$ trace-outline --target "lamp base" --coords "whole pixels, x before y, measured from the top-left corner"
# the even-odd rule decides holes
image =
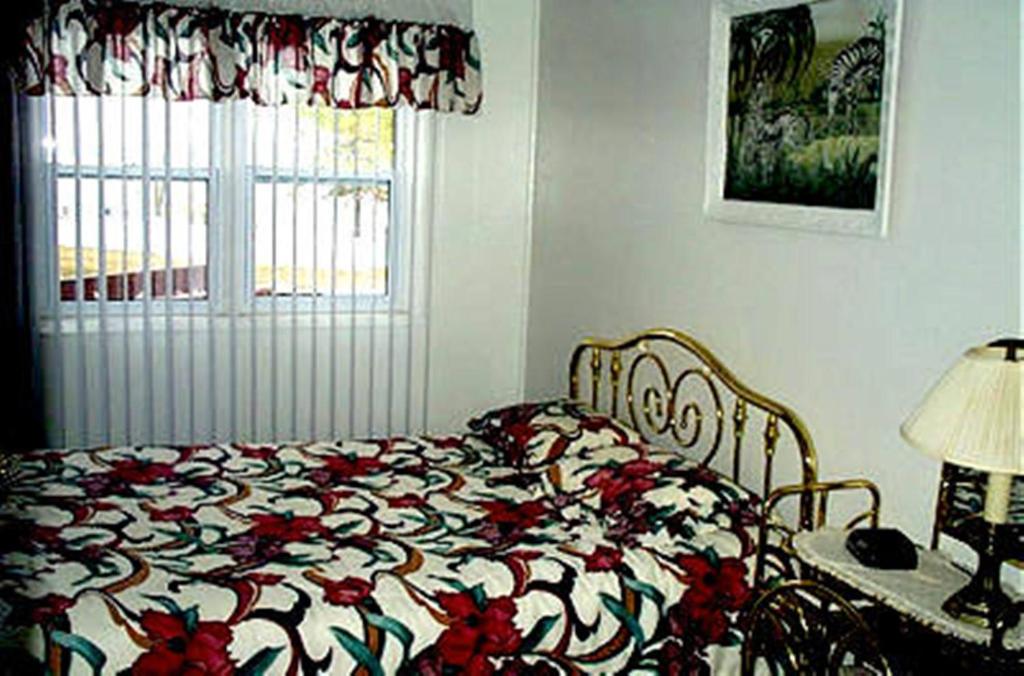
[[[977,570],[969,583],[949,597],[942,605],[943,610],[949,615],[959,620],[988,629],[994,628],[996,619],[1013,603],[1001,588],[1000,581],[1000,571],[1001,563],[996,553],[996,532],[993,524],[988,524],[985,544],[978,553],[979,561]]]
[[[946,613],[955,619],[988,629],[994,628],[996,618],[1011,605],[1010,599],[1000,588],[990,589],[985,586],[975,584],[976,577],[972,582],[951,596],[943,603],[942,608]]]

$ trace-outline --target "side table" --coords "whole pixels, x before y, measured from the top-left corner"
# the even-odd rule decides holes
[[[860,600],[895,613],[903,624],[914,626],[923,634],[940,640],[935,644],[993,665],[992,670],[1015,667],[1024,671],[1024,627],[1019,623],[1005,633],[1000,651],[993,644],[993,631],[949,617],[940,607],[946,598],[968,582],[970,575],[957,567],[941,552],[929,549],[918,549],[918,567],[913,570],[886,570],[867,567],[859,563],[844,546],[848,531],[833,528],[796,533],[790,542],[793,554],[804,567],[806,576],[819,578],[827,584],[838,582],[838,587],[853,591]]]

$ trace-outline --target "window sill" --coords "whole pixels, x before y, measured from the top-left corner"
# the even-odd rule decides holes
[[[192,314],[152,314],[147,321],[141,314],[131,313],[126,317],[123,313],[110,313],[104,320],[94,312],[82,317],[66,316],[59,320],[49,317],[40,318],[39,331],[43,336],[89,334],[102,334],[141,333],[149,330],[155,333],[164,333],[169,323],[173,332],[183,335],[205,333],[212,329],[217,332],[234,330],[238,331],[261,330],[274,327],[278,330],[302,330],[315,329],[385,328],[392,325],[399,329],[410,324],[410,312],[403,310],[370,312],[359,310],[354,313],[346,310],[337,312],[301,310],[293,313],[290,308],[280,308],[276,315],[265,313],[232,315],[218,314],[211,315],[199,310]]]

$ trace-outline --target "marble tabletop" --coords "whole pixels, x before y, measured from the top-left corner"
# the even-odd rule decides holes
[[[941,607],[945,600],[969,581],[970,575],[954,565],[947,556],[936,550],[918,548],[918,568],[911,570],[889,570],[867,567],[858,562],[846,548],[845,541],[849,531],[825,528],[817,530],[800,532],[793,536],[792,545],[799,559],[811,567],[834,577],[859,591],[875,601],[913,618],[939,633],[977,644],[988,644],[992,635],[989,630],[954,618],[946,614]],[[1008,631],[1004,639],[1004,646],[1009,650],[1024,649],[1024,621]]]

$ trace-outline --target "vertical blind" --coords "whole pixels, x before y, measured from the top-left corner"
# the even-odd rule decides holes
[[[192,443],[376,436],[422,429],[426,425],[429,364],[429,278],[432,205],[433,121],[429,114],[381,108],[354,111],[297,104],[254,106],[249,101],[182,101],[111,95],[101,97],[49,95],[31,100],[35,125],[26,125],[39,164],[35,221],[41,233],[36,282],[44,292],[40,321],[50,444],[64,446],[127,443]]]

